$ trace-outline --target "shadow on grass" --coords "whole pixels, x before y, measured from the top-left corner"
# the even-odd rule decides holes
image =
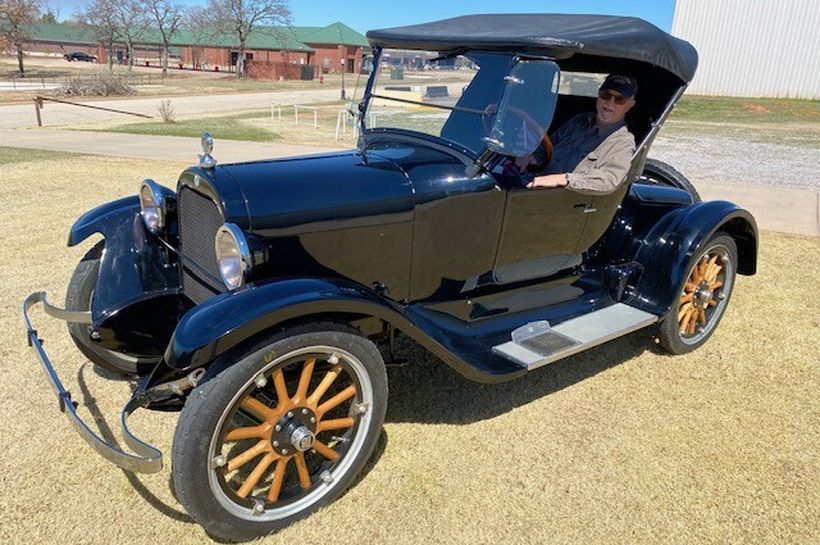
[[[497,416],[542,397],[566,388],[635,357],[650,349],[653,340],[646,329],[620,338],[535,370],[518,379],[498,384],[479,384],[462,377],[423,348],[404,336],[397,338],[398,353],[412,362],[407,366],[388,369],[390,396],[386,421],[426,423],[467,424]]]
[[[82,365],[78,371],[77,380],[83,398],[82,404],[87,407],[98,427],[103,439],[118,448],[122,448],[120,444],[98,406],[94,397],[91,393],[84,378],[84,370],[87,365]],[[176,521],[193,524],[193,520],[185,513],[173,508],[154,495],[139,479],[136,474],[122,470],[126,478],[137,493],[162,514]]]

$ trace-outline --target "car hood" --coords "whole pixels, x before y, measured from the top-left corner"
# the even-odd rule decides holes
[[[318,231],[411,220],[415,201],[413,180],[440,175],[441,168],[463,171],[463,165],[448,154],[421,146],[392,144],[369,149],[364,155],[356,151],[297,157],[278,160],[222,165],[217,169],[233,180],[241,193],[248,215],[247,228],[259,236],[279,236],[291,233]]]

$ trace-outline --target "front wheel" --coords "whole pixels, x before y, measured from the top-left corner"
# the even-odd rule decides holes
[[[373,343],[349,330],[327,325],[280,333],[239,355],[236,362],[196,389],[185,403],[175,433],[172,458],[172,475],[176,493],[189,514],[213,536],[234,541],[250,539],[276,531],[326,505],[340,495],[364,467],[377,442],[386,411],[387,380],[383,359]]]
[[[737,269],[738,255],[735,241],[727,233],[718,233],[705,244],[702,250],[695,255],[688,266],[686,280],[675,302],[661,321],[658,332],[658,339],[662,347],[672,354],[681,354],[689,352],[704,344],[715,330],[728,305],[734,284]]]
[[[159,361],[158,357],[130,355],[104,348],[92,340],[90,336],[91,331],[87,324],[69,322],[67,326],[70,336],[80,351],[91,361],[98,366],[121,376],[129,376],[137,374],[143,374],[151,370]],[[66,295],[66,309],[73,311],[87,311],[91,309],[91,304],[100,268],[100,262],[104,249],[104,241],[100,241],[87,252],[77,266],[68,284]]]

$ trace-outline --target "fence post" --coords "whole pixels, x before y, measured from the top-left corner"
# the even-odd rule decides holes
[[[42,127],[42,123],[40,110],[42,107],[42,99],[39,97],[33,98],[34,102],[35,110],[36,114],[37,124],[38,127]]]

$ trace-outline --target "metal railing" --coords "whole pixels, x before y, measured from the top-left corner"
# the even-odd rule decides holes
[[[150,119],[154,118],[150,115],[103,107],[57,99],[48,97],[37,96],[33,99],[34,103],[37,122],[38,127],[43,127],[41,113],[43,106],[43,102],[46,101],[76,106],[115,113]]]
[[[64,86],[70,82],[90,82],[95,80],[96,78],[90,76],[78,75],[70,76],[32,76],[26,77],[14,76],[4,79],[0,79],[0,87],[6,86],[10,86],[11,90],[15,91],[19,90],[24,91],[26,90],[45,89]],[[164,79],[160,75],[150,74],[129,74],[125,75],[126,83],[135,86],[140,86],[160,84],[164,83]]]

